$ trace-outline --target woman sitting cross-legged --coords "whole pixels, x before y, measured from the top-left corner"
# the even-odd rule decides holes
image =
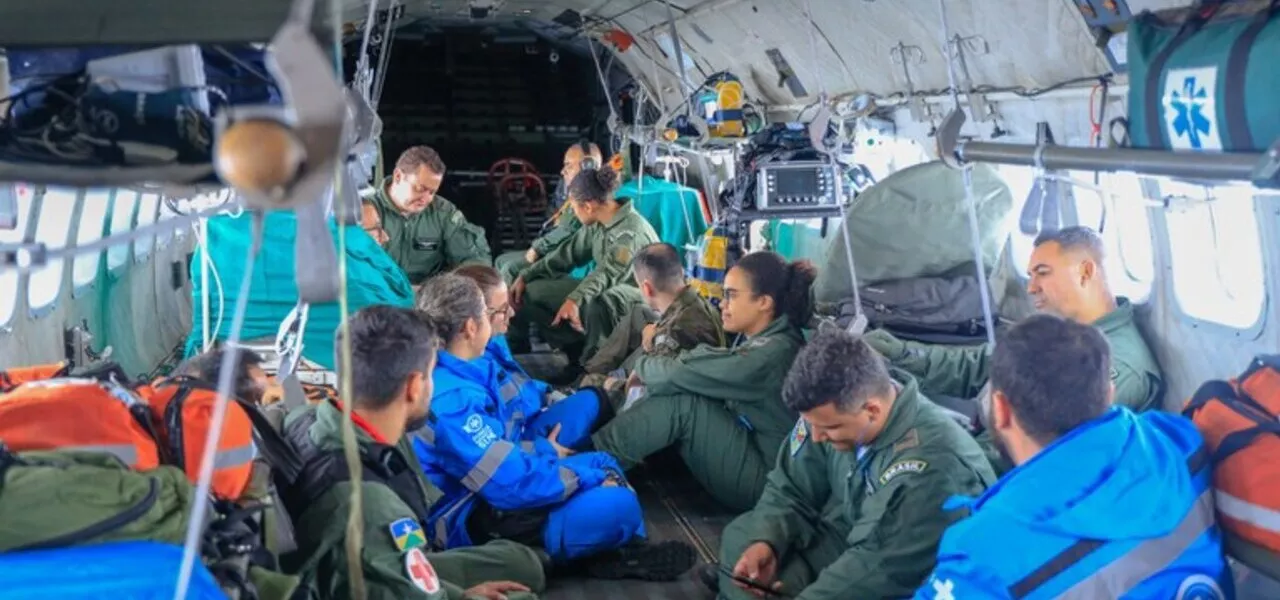
[[[471,279],[450,272],[427,281],[418,298],[418,308],[436,322],[444,341],[433,374],[432,421],[415,433],[414,447],[430,482],[443,491],[443,497],[432,507],[429,528],[436,544],[444,548],[469,546],[495,539],[506,539],[547,550],[553,565],[562,565],[603,553],[602,558],[588,563],[595,575],[662,579],[673,578],[693,564],[692,550],[688,549],[688,563],[672,566],[672,549],[666,546],[636,546],[631,543],[644,538],[645,529],[639,501],[612,456],[598,452],[576,454],[558,442],[558,431],[549,431],[547,437],[537,434],[538,415],[527,415],[509,385],[505,397],[500,365],[484,355],[493,334],[491,316],[503,307],[488,307],[480,287]]]

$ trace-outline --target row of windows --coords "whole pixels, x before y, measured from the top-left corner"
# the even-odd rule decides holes
[[[40,200],[40,208],[31,240],[53,248],[62,248],[69,245],[82,246],[97,242],[105,236],[119,234],[177,216],[161,202],[160,195],[124,190],[80,190],[49,187]],[[175,236],[181,238],[186,234],[180,228],[176,233],[170,232],[140,238],[129,244],[113,245],[104,251],[77,255],[71,262],[72,284],[77,290],[96,281],[103,262],[109,272],[123,267],[131,255],[138,262],[147,260],[157,245],[166,247]],[[29,274],[27,289],[29,308],[37,312],[51,307],[61,293],[66,261],[56,260]],[[0,230],[0,243],[21,243],[28,231],[36,198],[34,187],[17,185],[0,192],[16,194],[18,213],[17,227],[11,230]],[[0,325],[8,325],[18,305],[16,293],[0,293]],[[0,272],[0,291],[17,290],[18,276],[15,271]],[[78,207],[80,218],[71,238],[72,222]]]
[[[1238,329],[1249,329],[1259,324],[1266,306],[1264,255],[1254,196],[1260,192],[1246,184],[1226,185],[1209,188],[1163,178],[1145,181],[1132,174],[1101,174],[1095,186],[1093,173],[1069,172],[1070,180],[1084,184],[1074,186],[1075,222],[1100,230],[1108,250],[1104,265],[1114,292],[1140,303],[1150,295],[1156,272],[1152,215],[1161,217],[1169,239],[1169,265],[1162,265],[1171,276],[1174,299],[1181,311],[1189,317]],[[1029,194],[1035,178],[1032,168],[1003,166],[999,169],[1018,202]],[[1032,250],[1034,237],[1015,229],[1011,242],[1012,257],[1016,265],[1026,265]]]

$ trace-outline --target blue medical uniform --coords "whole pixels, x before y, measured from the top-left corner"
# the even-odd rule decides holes
[[[441,350],[433,374],[432,422],[412,434],[415,451],[429,480],[443,492],[443,497],[434,505],[428,526],[434,545],[443,549],[473,545],[467,522],[481,500],[497,511],[547,510],[542,542],[554,561],[564,562],[623,546],[645,533],[640,503],[634,492],[626,486],[606,487],[602,485],[610,475],[622,481],[622,471],[615,459],[605,453],[591,452],[560,458],[548,440],[525,435],[531,424],[517,387],[500,382],[498,364],[484,357],[467,362]]]
[[[500,385],[505,385],[509,381],[518,391],[518,397],[515,401],[522,413],[529,416],[525,429],[525,439],[545,438],[557,423],[562,427],[557,440],[563,447],[578,448],[590,439],[593,426],[600,418],[601,407],[607,403],[607,398],[603,398],[600,391],[594,388],[582,390],[566,397],[559,398],[554,389],[547,383],[533,379],[515,359],[504,336],[493,336],[485,350],[485,357],[498,365]]]
[[[1210,463],[1203,439],[1192,423],[1180,416],[1154,412],[1136,415],[1125,407],[1114,407],[1102,416],[1076,428],[1009,473],[977,499],[952,499],[946,509],[969,507],[972,515],[948,528],[941,541],[936,569],[915,596],[916,600],[992,598],[1060,598],[1082,600],[1123,597],[1127,600],[1208,600],[1234,597],[1231,574],[1224,557],[1221,532],[1215,522]]]

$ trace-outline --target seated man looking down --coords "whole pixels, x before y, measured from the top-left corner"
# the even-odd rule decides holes
[[[1134,321],[1134,310],[1130,300],[1112,295],[1104,269],[1104,250],[1101,238],[1089,228],[1069,227],[1038,236],[1029,262],[1027,291],[1034,301],[1036,310],[1098,328],[1111,344],[1112,352],[1109,373],[1116,388],[1115,401],[1134,410],[1152,409],[1161,388],[1161,376],[1156,362]],[[978,397],[988,380],[990,360],[986,346],[966,347],[933,346],[900,340],[880,329],[867,333],[863,338],[896,366],[918,377],[923,391],[935,399],[940,396],[967,399]],[[1011,467],[1001,460],[985,430],[979,437],[999,473]],[[965,402],[960,412],[970,416],[982,416],[974,400]]]
[[[569,356],[571,370],[582,368],[580,360],[593,354],[597,345],[633,307],[643,301],[633,279],[632,260],[641,247],[659,240],[653,228],[628,200],[615,198],[619,174],[608,166],[599,169],[581,171],[569,186],[569,200],[572,209],[584,226],[556,249],[523,271],[511,286],[512,300],[517,309],[509,336],[513,349],[523,353],[529,348],[528,333],[530,324],[537,326],[543,339]],[[569,276],[571,270],[595,261],[595,269],[580,281]]]
[[[439,492],[426,486],[405,432],[420,427],[429,415],[433,369],[439,337],[432,323],[411,310],[373,305],[354,314],[338,335],[338,373],[352,388],[351,415],[362,463],[363,533],[356,560],[363,572],[365,596],[371,600],[390,599],[470,600],[476,598],[532,598],[529,590],[541,590],[546,584],[542,557],[532,549],[504,540],[477,548],[432,552],[423,529],[430,500]],[[284,503],[294,520],[298,552],[281,560],[288,569],[300,574],[314,599],[351,599],[347,537],[352,482],[344,458],[342,438],[344,416],[342,402],[327,400],[291,411],[284,422],[285,437],[298,452],[304,467],[295,484],[280,491]],[[350,362],[343,360],[343,346],[350,344]]]
[[[489,247],[483,230],[467,221],[461,212],[449,201],[437,195],[447,168],[436,151],[426,146],[414,146],[404,151],[397,161],[392,176],[386,180],[373,200],[386,240],[379,242],[396,263],[403,269],[411,285],[418,286],[428,278],[463,264],[489,264],[491,260]],[[363,222],[362,226],[369,228],[371,223]]]
[[[552,209],[556,212],[543,227],[544,233],[537,238],[527,250],[518,250],[504,253],[495,258],[495,266],[507,284],[513,283],[523,270],[549,254],[571,238],[583,226],[568,201],[567,188],[580,171],[599,169],[603,164],[603,155],[598,145],[584,140],[574,144],[564,154],[560,180],[554,193]]]
[[[810,289],[815,276],[812,265],[806,261],[789,263],[773,252],[757,252],[744,256],[726,275],[723,315],[725,330],[741,336],[732,349],[703,345],[675,355],[642,355],[637,361],[629,388],[642,386],[642,396],[593,436],[593,446],[616,457],[624,468],[632,468],[654,453],[674,445],[700,484],[718,501],[733,509],[746,510],[754,505],[764,487],[772,457],[793,426],[796,414],[781,402],[782,380],[803,343],[802,327],[811,317]]]
[[[445,493],[432,509],[433,540],[442,547],[463,547],[493,539],[507,539],[547,549],[554,564],[561,564],[622,547],[646,533],[639,498],[627,485],[614,458],[598,452],[573,455],[557,443],[555,431],[549,439],[531,435],[513,394],[504,397],[497,375],[499,367],[483,355],[492,333],[482,292],[472,280],[450,272],[432,279],[425,284],[418,307],[438,323],[444,342],[434,372],[433,420],[414,432],[414,445],[429,479]]]
[[[600,390],[589,387],[568,397],[547,383],[531,378],[513,356],[506,339],[512,313],[508,288],[495,268],[479,265],[468,265],[455,270],[456,274],[472,280],[479,286],[483,294],[492,333],[484,350],[484,358],[495,364],[500,391],[504,398],[505,410],[518,412],[525,416],[524,435],[533,439],[550,437],[553,431],[557,432],[557,442],[567,448],[580,448],[592,433],[612,417],[613,412]]]
[[[975,500],[956,499],[948,509],[967,508],[970,515],[947,530],[942,540],[934,573],[916,595],[917,600],[964,598],[1039,598],[1165,600],[1172,598],[1232,598],[1232,575],[1223,555],[1221,533],[1215,522],[1209,456],[1197,428],[1184,417],[1155,411],[1136,415],[1126,407],[1112,405],[1114,367],[1107,340],[1097,329],[1049,315],[1037,315],[1013,327],[998,342],[989,361],[992,391],[986,417],[1000,451],[1018,466]]]
[[[761,500],[754,509],[733,521],[723,532],[720,565],[707,565],[699,579],[718,590],[723,600],[761,596],[743,578],[801,600],[834,600],[902,597],[911,594],[930,573],[941,533],[959,516],[943,513],[942,504],[953,494],[978,494],[995,480],[994,472],[974,439],[938,407],[923,397],[911,377],[900,373],[904,384],[893,380],[880,357],[863,342],[843,330],[820,333],[800,352],[787,376],[782,398],[802,415],[787,443],[783,444]]]
[[[635,278],[645,302],[645,306],[636,306],[585,364],[586,375],[580,385],[602,386],[612,395],[621,389],[641,354],[672,356],[702,344],[714,347],[724,347],[725,337],[719,314],[708,301],[687,283],[680,255],[674,246],[666,243],[654,243],[642,248],[633,261]],[[622,404],[614,399],[615,409]]]

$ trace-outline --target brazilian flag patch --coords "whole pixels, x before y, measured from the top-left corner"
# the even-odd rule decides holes
[[[404,518],[395,521],[389,526],[390,532],[398,550],[404,552],[427,545],[424,530],[414,518]]]

